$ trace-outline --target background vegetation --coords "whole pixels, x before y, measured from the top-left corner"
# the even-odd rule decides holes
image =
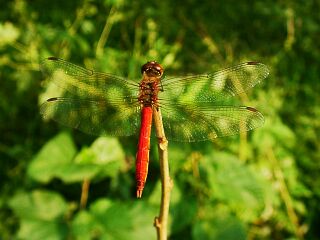
[[[186,143],[169,143],[170,168],[174,183],[170,213],[170,239],[320,239],[320,205],[320,142],[318,137],[320,125],[319,83],[320,35],[320,1],[199,1],[191,0],[135,1],[115,0],[51,1],[1,0],[0,21],[0,194],[0,239],[155,239],[156,232],[152,225],[153,219],[157,214],[160,201],[159,168],[156,145],[154,139],[151,151],[151,165],[147,184],[142,200],[135,199],[134,161],[138,136],[118,138],[96,138],[71,129],[67,129],[53,122],[44,122],[39,115],[39,108],[46,86],[38,64],[45,57],[56,56],[89,68],[133,78],[140,78],[140,66],[148,60],[155,59],[166,67],[166,75],[211,72],[243,61],[254,60],[264,62],[271,70],[270,76],[250,93],[250,100],[240,103],[256,107],[265,115],[266,121],[264,127],[240,136],[218,139],[214,142]],[[84,179],[90,181],[88,204],[84,209],[80,207],[81,186]]]

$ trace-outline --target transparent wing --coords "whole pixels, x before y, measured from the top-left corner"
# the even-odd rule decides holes
[[[262,114],[255,109],[250,107],[243,107],[227,106],[231,97],[245,92],[268,76],[269,72],[268,68],[263,64],[256,62],[247,62],[211,74],[180,77],[162,80],[163,92],[159,92],[159,98],[166,135],[171,139],[181,141],[198,141],[237,134],[242,131],[248,131],[260,126],[265,122]]]
[[[55,84],[65,91],[60,96],[48,99],[41,107],[41,113],[44,118],[50,118],[64,125],[79,129],[84,132],[95,135],[106,135],[125,136],[134,134],[139,127],[140,119],[140,106],[138,102],[137,96],[139,88],[137,83],[113,75],[96,72],[80,67],[58,58],[50,57],[41,62],[41,71]]]
[[[139,104],[115,104],[114,100],[112,103],[101,100],[87,100],[83,99],[59,98],[51,98],[41,105],[40,112],[43,115],[44,119],[52,119],[64,125],[78,129],[86,133],[94,135],[128,136],[136,133],[140,126],[140,108]]]
[[[124,97],[133,97],[137,96],[139,88],[138,89],[139,84],[111,74],[101,73],[86,69],[63,60],[55,57],[51,57],[41,61],[41,69],[45,76],[47,76],[55,84],[69,93],[73,96],[79,96],[84,99],[104,99],[110,101],[120,100]]]
[[[176,105],[172,107],[166,105],[161,108],[166,137],[171,140],[191,142],[196,141],[201,141],[210,139],[238,134],[240,132],[252,130],[263,125],[264,121],[263,115],[255,109],[250,107],[219,106],[205,107],[199,107],[201,106],[194,107],[183,105]]]
[[[193,102],[191,103],[200,102],[223,102],[230,97],[241,94],[254,86],[268,76],[269,72],[268,68],[264,64],[256,62],[247,62],[215,72],[203,75],[198,75],[165,79],[162,80],[162,84],[164,92],[160,93],[159,98],[162,99],[179,98],[183,103]]]

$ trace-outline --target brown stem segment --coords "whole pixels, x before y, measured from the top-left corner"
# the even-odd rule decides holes
[[[86,208],[86,204],[87,204],[89,188],[90,184],[90,180],[86,179],[84,179],[84,181],[82,183],[82,188],[80,202],[80,207],[81,209],[85,209]]]
[[[153,110],[154,121],[156,130],[156,134],[159,142],[158,143],[159,159],[160,163],[161,179],[162,190],[161,195],[161,203],[159,216],[155,218],[154,226],[156,227],[157,231],[157,235],[158,239],[163,240],[167,239],[168,219],[169,211],[170,197],[172,186],[173,185],[169,174],[168,151],[168,142],[165,136],[162,120],[161,112],[159,108],[154,107]]]

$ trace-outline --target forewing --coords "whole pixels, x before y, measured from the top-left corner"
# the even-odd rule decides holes
[[[120,77],[110,74],[101,73],[86,69],[55,57],[51,57],[41,61],[41,69],[45,76],[46,76],[55,84],[66,91],[69,95],[78,96],[84,99],[103,99],[107,101],[115,101],[120,100],[124,97],[133,97],[138,95],[138,84]]]
[[[159,94],[159,99],[169,99],[175,98],[184,103],[205,102],[225,102],[227,98],[243,93],[254,86],[268,76],[269,72],[268,68],[264,64],[256,62],[246,62],[211,74],[197,75],[192,76],[171,78],[162,80],[162,85],[164,92]]]
[[[165,132],[166,136],[171,140],[191,142],[211,139],[238,134],[239,132],[252,130],[263,125],[264,121],[263,115],[255,109],[250,107],[217,106],[209,107],[193,107],[182,105],[176,105],[173,107],[166,105],[161,108]]]
[[[52,119],[64,125],[78,129],[86,133],[94,135],[128,136],[134,134],[138,131],[140,124],[140,106],[137,104],[126,104],[124,103],[113,105],[115,102],[112,103],[101,100],[94,100],[63,98],[51,98],[41,105],[40,113],[43,115],[44,119]]]
[[[49,98],[41,107],[41,113],[44,118],[50,118],[64,125],[76,128],[90,134],[97,135],[106,135],[125,136],[134,134],[138,130],[140,119],[140,107],[137,97],[139,88],[137,83],[113,75],[96,72],[78,66],[58,58],[52,57],[42,60],[41,67],[42,72],[55,84],[65,91],[57,97]]]

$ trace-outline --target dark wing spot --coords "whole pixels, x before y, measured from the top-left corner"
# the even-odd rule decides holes
[[[246,107],[247,110],[254,112],[258,112],[258,110],[252,107]]]
[[[258,65],[259,63],[260,62],[251,61],[246,63],[248,64],[246,65]]]
[[[47,102],[57,101],[59,99],[56,97],[51,98],[47,99]]]

